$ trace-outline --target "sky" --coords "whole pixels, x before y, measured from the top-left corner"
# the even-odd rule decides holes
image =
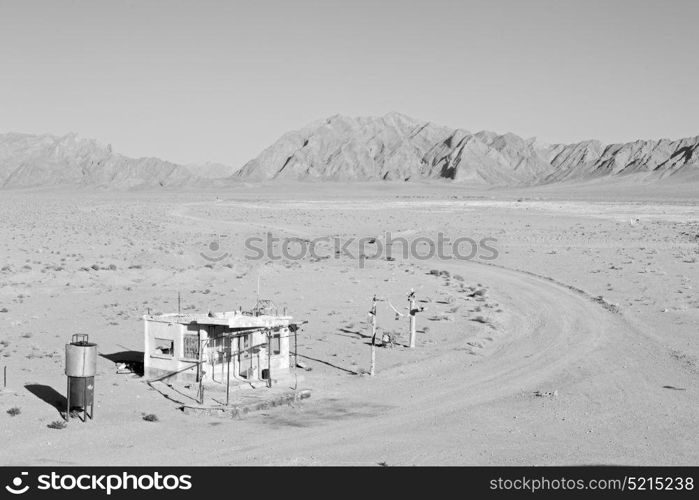
[[[538,137],[543,142],[575,142],[596,137],[606,143],[656,138],[679,138],[699,134],[699,3],[695,0],[650,1],[646,0],[487,0],[417,0],[142,1],[0,0],[0,132],[48,133],[61,135],[72,132],[113,145],[114,150],[129,156],[154,156],[180,163],[219,162],[240,167],[284,133],[330,115],[379,116],[394,111],[442,125]]]

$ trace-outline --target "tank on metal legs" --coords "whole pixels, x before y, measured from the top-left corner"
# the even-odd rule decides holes
[[[88,417],[92,420],[94,413],[94,379],[96,372],[97,345],[89,342],[89,337],[85,334],[74,334],[70,344],[66,344],[66,362],[65,373],[68,377],[67,386],[67,405],[65,417],[66,421],[71,415],[71,410],[76,409],[83,410],[83,423]]]
[[[85,377],[83,378],[73,377],[69,385],[69,392],[70,390],[69,399],[71,408],[79,408],[83,409],[93,404],[94,400],[94,377]]]

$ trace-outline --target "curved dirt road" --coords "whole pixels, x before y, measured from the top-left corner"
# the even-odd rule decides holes
[[[690,449],[692,421],[698,415],[690,393],[664,390],[662,381],[683,379],[696,392],[696,382],[663,351],[656,349],[619,317],[583,296],[549,281],[506,269],[464,263],[452,265],[473,280],[485,282],[498,291],[503,307],[511,312],[508,324],[483,340],[482,354],[473,355],[464,350],[451,350],[431,359],[416,359],[380,372],[374,379],[364,377],[348,382],[350,388],[342,393],[342,400],[328,399],[307,403],[298,413],[273,416],[263,433],[252,420],[244,422],[251,430],[235,449],[221,451],[217,459],[224,463],[387,463],[391,464],[524,463],[662,463],[696,459],[696,450]],[[534,391],[557,393],[553,395],[535,396]],[[665,408],[674,407],[672,421]]]
[[[388,463],[393,464],[558,464],[579,463],[650,464],[696,463],[699,453],[693,446],[693,428],[698,419],[696,374],[688,371],[648,335],[631,327],[623,318],[570,287],[525,272],[457,260],[439,267],[468,276],[470,281],[487,283],[496,293],[510,320],[482,337],[475,347],[441,350],[439,355],[426,358],[416,350],[400,365],[381,370],[376,377],[349,378],[336,393],[326,387],[296,412],[273,412],[264,424],[253,418],[239,422],[243,436],[232,449],[217,450],[211,458],[215,463],[344,464]],[[284,226],[285,233],[307,238],[307,228]],[[173,215],[195,219],[187,207]],[[257,226],[246,222],[231,220],[224,223]],[[681,392],[666,388],[681,387]]]

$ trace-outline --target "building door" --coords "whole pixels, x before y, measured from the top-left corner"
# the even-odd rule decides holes
[[[196,368],[196,380],[198,383],[202,375],[202,367],[200,363],[200,349],[201,345],[199,327],[198,323],[193,323],[187,326],[187,331],[183,336],[183,346],[181,359],[195,364]]]
[[[227,370],[229,359],[234,351],[237,350],[237,339],[232,339],[230,335],[231,331],[227,326],[213,325],[208,326],[207,361],[207,373],[210,373],[211,379],[217,382],[225,382],[227,379]],[[231,363],[235,363],[235,359],[230,358]]]
[[[238,366],[239,374],[242,378],[249,379],[256,378],[258,366],[258,362],[256,349],[252,344],[253,334],[244,334],[237,337],[238,341]]]

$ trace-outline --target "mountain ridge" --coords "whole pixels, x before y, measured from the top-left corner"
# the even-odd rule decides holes
[[[147,186],[181,185],[196,179],[186,167],[154,157],[132,158],[113,152],[111,145],[102,143],[94,139],[80,138],[77,133],[72,132],[62,136],[47,134],[36,135],[17,133],[0,134],[0,185],[4,188],[21,188],[50,186],[105,186],[119,188],[131,188]]]
[[[547,144],[534,137],[526,139],[510,132],[503,134],[484,130],[474,133],[462,128],[454,128],[412,118],[400,113],[392,112],[379,117],[349,117],[337,114],[288,132],[240,168],[213,162],[183,165],[153,157],[131,158],[113,151],[111,145],[80,137],[75,132],[64,135],[10,133],[0,134],[0,188],[20,188],[54,186],[95,186],[118,189],[201,186],[241,181],[295,180],[388,181],[443,180],[466,185],[516,187],[557,183],[581,182],[609,177],[650,181],[672,178],[699,180],[699,135],[675,140],[657,139],[607,144],[595,139],[569,144]]]
[[[534,138],[525,139],[512,133],[500,134],[488,131],[472,133],[465,129],[445,127],[393,112],[380,117],[364,117],[354,118],[336,115],[287,133],[240,169],[234,176],[256,180],[286,179],[361,180],[394,180],[447,179],[457,182],[496,186],[522,186],[595,179],[606,176],[621,177],[637,173],[647,180],[661,179],[683,173],[699,176],[699,136],[676,139],[637,140],[632,142],[606,144],[594,139],[568,144],[545,144]]]

